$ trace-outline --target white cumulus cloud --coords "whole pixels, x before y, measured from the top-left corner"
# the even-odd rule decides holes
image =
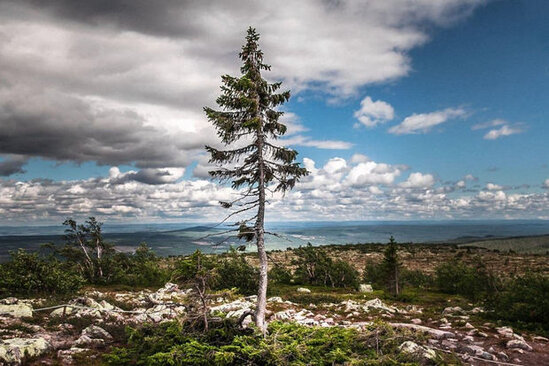
[[[394,111],[393,107],[389,104],[381,100],[375,101],[372,100],[371,97],[367,96],[361,102],[361,106],[359,110],[355,111],[354,115],[362,125],[369,127],[374,127],[379,124],[382,124],[391,120],[394,118]]]
[[[523,132],[520,128],[508,126],[509,125],[505,125],[497,129],[493,129],[489,131],[484,135],[484,139],[489,140],[494,140],[504,136],[509,136],[514,134],[518,134],[522,132]]]
[[[407,117],[398,125],[392,127],[387,131],[395,135],[412,134],[425,133],[430,131],[433,127],[441,124],[458,117],[462,117],[466,115],[466,111],[461,108],[449,108],[442,110],[428,113],[416,114]]]
[[[435,182],[433,175],[429,174],[423,174],[419,172],[414,172],[409,175],[408,179],[400,184],[401,187],[410,188],[427,188],[432,186]]]

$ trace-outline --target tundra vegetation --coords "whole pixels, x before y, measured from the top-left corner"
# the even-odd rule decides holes
[[[62,303],[77,296],[98,290],[116,294],[121,291],[157,288],[169,281],[189,290],[181,302],[187,311],[176,321],[167,321],[156,324],[145,322],[126,326],[102,325],[115,337],[111,348],[97,349],[101,356],[90,359],[80,360],[81,364],[139,365],[248,364],[273,365],[330,364],[456,364],[461,362],[448,353],[438,353],[434,359],[426,360],[401,351],[398,346],[411,339],[419,343],[426,340],[390,326],[386,315],[373,313],[366,318],[369,322],[359,328],[311,326],[281,318],[270,319],[264,338],[261,329],[251,325],[242,328],[238,318],[225,318],[216,308],[219,297],[229,300],[256,293],[259,283],[257,258],[252,253],[233,250],[221,255],[204,254],[198,251],[188,256],[165,258],[158,257],[143,243],[132,253],[118,253],[110,243],[104,243],[99,230],[97,235],[80,235],[84,247],[89,248],[99,241],[104,248],[101,258],[101,270],[90,271],[88,257],[56,247],[46,254],[30,253],[21,250],[12,253],[11,260],[0,265],[0,297],[22,296],[32,298],[48,297],[48,304]],[[400,244],[391,239],[388,244],[360,244],[318,247],[309,246],[268,253],[274,264],[270,270],[268,296],[279,297],[281,302],[269,303],[268,314],[284,309],[285,302],[310,309],[321,315],[336,304],[350,306],[375,297],[399,307],[423,307],[424,319],[444,316],[442,311],[451,304],[467,308],[482,308],[485,312],[471,313],[471,322],[510,326],[519,331],[545,336],[549,335],[549,306],[546,295],[549,290],[547,255],[528,255],[477,248],[460,248],[454,245]],[[46,328],[60,324],[37,314],[29,325],[12,325],[4,329],[9,332],[29,332],[34,325],[45,321]],[[66,320],[80,332],[95,320],[85,316]],[[512,271],[500,269],[511,264],[515,259],[538,264]],[[362,293],[360,284],[372,284],[374,292]],[[69,247],[84,249],[72,238],[66,238]],[[430,255],[439,258],[439,262],[428,261]],[[350,322],[361,320],[350,313]],[[88,227],[80,227],[80,231],[88,234]],[[121,302],[113,302],[119,306],[132,308]],[[94,264],[98,257],[89,255]],[[304,286],[308,292],[296,291]],[[90,218],[96,227],[102,226]],[[343,310],[333,310],[336,315]]]

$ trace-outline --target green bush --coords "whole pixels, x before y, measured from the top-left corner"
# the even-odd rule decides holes
[[[411,287],[421,288],[423,289],[432,287],[434,284],[434,279],[432,276],[425,273],[420,270],[408,270],[403,268],[401,271],[401,280],[403,285],[407,285]]]
[[[534,330],[542,329],[547,335],[549,331],[549,296],[549,276],[537,273],[527,273],[527,274],[510,279],[504,284],[501,290],[493,293],[487,300],[487,308],[492,311],[487,314],[490,317],[500,320],[505,320],[518,323],[521,327]]]
[[[141,243],[134,253],[118,253],[108,260],[107,267],[112,276],[106,281],[110,284],[116,284],[132,286],[140,286],[145,287],[162,286],[170,279],[171,271],[169,268],[164,268],[159,265],[160,259],[146,244]]]
[[[269,271],[268,276],[269,281],[273,282],[274,283],[290,285],[293,281],[293,279],[292,275],[290,271],[281,266],[275,266]]]
[[[256,294],[258,290],[258,285],[259,273],[258,269],[249,264],[243,255],[240,254],[232,248],[227,257],[218,261],[216,268],[218,276],[214,289],[224,289],[237,288],[241,294],[248,295]]]
[[[317,285],[322,286],[340,287],[357,288],[359,281],[359,273],[349,264],[341,260],[332,260],[323,248],[314,247],[309,243],[307,246],[294,249],[294,254],[298,257],[295,261],[297,268],[295,272],[295,282],[301,284]]]
[[[104,356],[104,362],[111,366],[126,365],[241,365],[399,365],[418,365],[413,362],[413,357],[398,354],[397,348],[406,338],[398,335],[389,327],[382,324],[373,325],[371,331],[360,333],[356,330],[337,327],[308,327],[290,323],[273,322],[268,325],[268,334],[264,337],[250,330],[240,331],[228,321],[216,325],[206,332],[197,332],[188,325],[175,322],[148,326],[138,329],[128,329],[128,338],[126,346],[115,348],[108,354]]]
[[[473,301],[477,301],[483,298],[495,289],[495,283],[497,279],[492,275],[480,261],[475,266],[467,265],[456,259],[439,265],[436,269],[436,285],[441,292],[452,294],[458,294],[466,297]]]
[[[10,261],[0,265],[0,295],[6,296],[40,294],[56,294],[61,295],[76,292],[84,283],[84,279],[69,268],[67,264],[53,257],[42,258],[36,253],[30,253],[20,248],[18,251],[11,252],[11,257]]]
[[[332,262],[328,270],[329,272],[330,281],[333,287],[337,287],[350,288],[357,289],[359,285],[359,279],[360,277],[358,272],[353,266],[346,262],[342,260],[337,260]]]
[[[363,274],[363,278],[364,282],[371,283],[375,289],[384,289],[385,285],[386,272],[384,268],[381,264],[377,264],[370,260],[366,262]]]

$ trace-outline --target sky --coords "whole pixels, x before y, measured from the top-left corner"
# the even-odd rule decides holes
[[[124,0],[54,1],[0,0],[0,225],[59,224],[67,217],[96,216],[107,222],[165,222],[216,221],[225,214],[217,202],[236,196],[233,190],[208,178],[209,163],[203,145],[219,145],[215,131],[203,114],[203,106],[214,107],[223,74],[239,75],[238,53],[249,25],[261,34],[260,45],[272,70],[263,76],[293,91],[291,100],[282,107],[289,132],[278,142],[299,151],[298,160],[311,172],[290,193],[269,197],[267,220],[355,220],[549,219],[549,22],[549,2],[541,0],[419,0],[354,1],[304,0],[291,4],[280,1],[134,1]]]

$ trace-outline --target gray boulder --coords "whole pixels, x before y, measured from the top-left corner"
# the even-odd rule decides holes
[[[405,341],[407,342],[402,343],[399,347],[400,352],[418,357],[422,359],[429,360],[434,360],[436,357],[436,352],[430,348],[419,345],[414,342],[410,341]]]
[[[506,347],[509,349],[520,349],[528,351],[532,351],[534,349],[523,340],[518,339],[514,339],[507,342]]]
[[[37,357],[49,351],[51,347],[49,343],[43,338],[14,338],[0,341],[0,361],[2,361],[9,365],[21,365],[25,357]]]
[[[371,284],[360,284],[359,287],[359,292],[364,293],[369,293],[373,292],[373,289]]]
[[[0,316],[8,316],[16,318],[27,317],[33,317],[33,309],[30,305],[22,303],[16,303],[18,304],[0,305]]]

